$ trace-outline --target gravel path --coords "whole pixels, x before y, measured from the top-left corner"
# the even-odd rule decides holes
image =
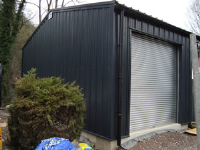
[[[142,140],[144,141],[139,142],[132,148],[129,150],[197,150],[197,136],[186,134],[179,133],[175,132],[167,132],[169,133],[164,133],[156,135],[148,139]]]
[[[150,138],[137,143],[133,148],[129,149],[130,150],[197,150],[197,136],[193,135],[185,134],[174,132],[168,132],[166,133],[158,134]],[[3,146],[3,150],[6,150],[5,146],[4,148],[4,143],[9,137],[8,129],[7,127],[3,127],[2,130]],[[7,119],[9,115],[5,110],[0,110],[0,123],[7,123]]]

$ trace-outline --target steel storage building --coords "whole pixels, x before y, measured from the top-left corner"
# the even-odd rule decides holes
[[[64,78],[65,82],[70,82],[75,80],[83,90],[87,106],[84,131],[91,134],[106,140],[111,141],[118,139],[118,146],[121,142],[120,139],[128,137],[133,133],[139,130],[154,128],[175,123],[186,125],[193,120],[192,115],[191,73],[190,54],[190,32],[181,29],[157,19],[113,1],[99,3],[75,6],[59,9],[51,10],[38,27],[23,48],[23,53],[22,72],[25,73],[32,68],[37,68],[37,72],[40,77],[58,76]]]

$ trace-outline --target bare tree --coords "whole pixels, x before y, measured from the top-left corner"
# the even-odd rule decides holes
[[[192,4],[189,9],[189,27],[191,28],[192,32],[196,33],[196,34],[200,35],[200,1],[198,0],[194,0]]]
[[[58,0],[55,0],[55,8],[59,7],[58,6]]]
[[[46,0],[47,6],[47,11],[49,12],[52,4],[52,0],[48,0],[50,1]]]
[[[64,7],[64,0],[62,0],[62,4],[61,7]]]
[[[39,0],[39,8],[38,6],[39,10],[38,8],[39,12],[39,22],[40,24],[42,19],[41,10],[41,0]]]
[[[33,2],[29,0],[30,1],[25,2],[28,4],[30,4],[36,6],[38,9],[39,23],[41,23],[43,16],[43,15],[47,14],[50,10],[51,9],[55,8],[64,7],[70,3],[73,3],[75,5],[76,3],[80,3],[80,1],[78,0],[38,0],[38,4]]]

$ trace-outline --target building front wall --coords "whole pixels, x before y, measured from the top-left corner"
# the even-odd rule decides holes
[[[132,32],[138,34],[150,36],[161,40],[169,42],[175,45],[179,51],[179,70],[178,68],[179,73],[178,80],[179,83],[178,88],[179,86],[177,109],[177,123],[186,124],[191,121],[192,112],[191,107],[192,107],[191,98],[191,74],[190,61],[189,38],[189,34],[182,32],[174,27],[174,28],[168,25],[161,24],[157,23],[151,19],[146,19],[141,15],[134,14],[130,10],[129,12],[125,11],[125,14],[123,22],[124,29],[123,32],[123,97],[122,112],[123,110],[122,117],[122,133],[125,137],[130,134],[129,129],[130,105],[130,75],[131,61],[130,40]],[[117,23],[116,28],[119,30],[116,30],[118,37],[119,40],[120,17],[120,11],[116,10],[115,18]]]
[[[64,78],[65,82],[70,82],[75,81],[82,89],[86,101],[87,109],[84,130],[95,135],[111,140],[115,140],[117,136],[117,122],[118,82],[118,61],[119,31],[120,17],[119,12],[115,8],[119,5],[112,1],[103,3],[77,6],[61,9],[53,10],[52,18],[48,19],[47,15],[23,48],[23,57],[22,68],[24,73],[33,68],[37,69],[38,76],[43,77],[58,76]],[[147,17],[144,18],[142,15],[137,15],[131,11],[125,11],[125,16],[123,22],[123,86],[122,115],[122,133],[123,137],[129,136],[130,96],[130,61],[131,57],[130,46],[130,39],[132,30],[174,43],[180,51],[179,56],[179,90],[178,113],[178,123],[188,123],[191,119],[190,109],[191,105],[190,101],[191,85],[191,81],[189,45],[189,35],[174,27],[169,27],[163,23],[157,23]]]

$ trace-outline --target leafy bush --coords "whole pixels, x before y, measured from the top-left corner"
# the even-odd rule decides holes
[[[16,87],[17,97],[13,101],[10,108],[10,117],[8,121],[8,126],[10,134],[10,145],[15,149],[22,150],[24,149],[29,150],[34,149],[37,145],[42,139],[46,139],[52,137],[62,137],[71,140],[78,139],[81,133],[84,124],[83,119],[84,121],[85,102],[83,98],[83,94],[80,92],[80,88],[73,83],[63,84],[63,80],[57,77],[43,78],[36,77],[36,70],[32,69],[29,73],[22,78],[16,83]]]

